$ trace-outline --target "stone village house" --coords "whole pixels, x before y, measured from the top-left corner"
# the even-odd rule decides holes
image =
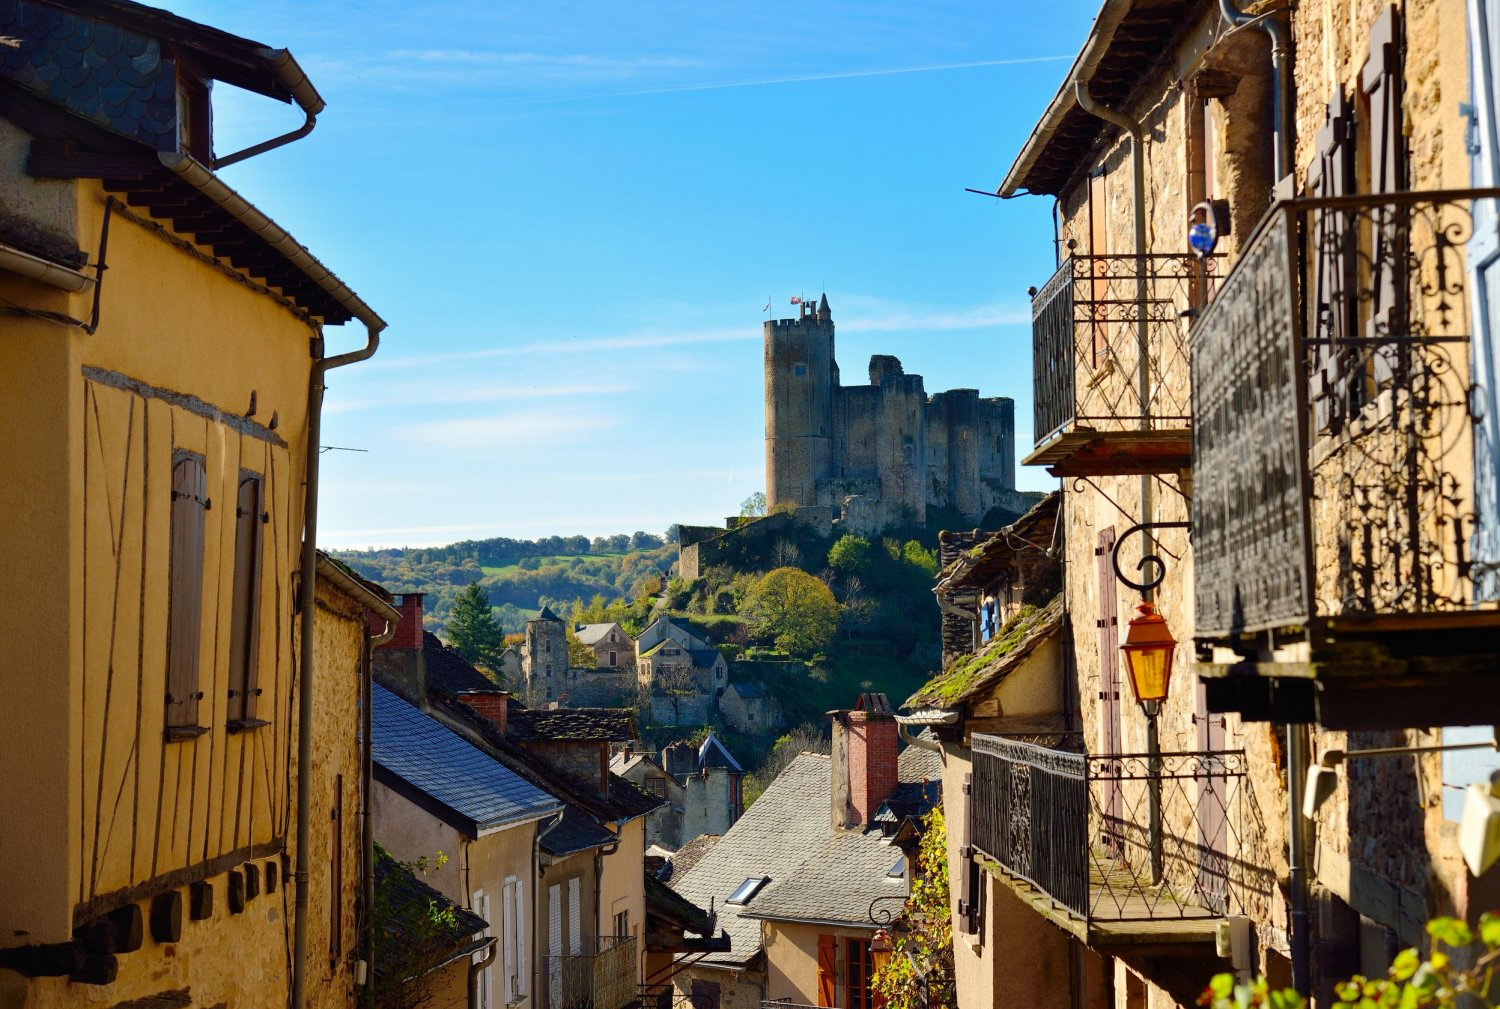
[[[1335,979],[1383,973],[1398,947],[1424,944],[1423,921],[1442,912],[1469,918],[1500,905],[1493,874],[1472,876],[1455,845],[1458,789],[1487,777],[1494,764],[1492,743],[1499,667],[1492,309],[1477,278],[1500,247],[1491,187],[1499,179],[1490,9],[1449,0],[1343,5],[1315,0],[1250,19],[1229,3],[1108,1],[1062,85],[999,188],[1057,198],[1060,267],[1034,294],[1035,446],[1025,461],[1061,478],[1061,492],[1001,533],[946,543],[937,593],[944,613],[945,671],[911,700],[907,726],[934,726],[944,746],[960,1007],[1191,1006],[1210,975],[1231,968],[1326,999]],[[1124,651],[1139,604],[1149,601],[1177,641],[1164,700],[1138,705]],[[1327,788],[1304,794],[1311,767]]]
[[[376,679],[394,697],[498,766],[485,771],[486,780],[516,779],[554,798],[561,808],[560,818],[537,822],[533,841],[535,870],[526,884],[516,871],[516,900],[531,902],[531,979],[523,982],[536,1006],[546,1009],[622,1009],[639,998],[638,985],[661,963],[684,951],[724,947],[707,910],[686,908],[683,902],[648,884],[645,871],[646,817],[663,802],[609,771],[610,746],[636,738],[628,709],[532,709],[524,706],[430,633],[398,634],[376,652]],[[421,596],[409,593],[398,600],[407,627],[421,628]],[[487,890],[492,917],[502,917],[504,878],[500,890]],[[429,751],[423,760],[430,774],[450,775]],[[408,809],[400,810],[401,823],[432,823]],[[506,976],[503,971],[487,988],[498,1000]],[[474,909],[475,882],[467,879],[466,905]],[[454,795],[474,801],[473,781]],[[479,759],[465,749],[464,762]],[[683,927],[699,930],[684,936]]]
[[[885,696],[866,694],[853,711],[833,713],[833,756],[803,753],[788,766],[724,836],[668,880],[673,889],[699,906],[713,902],[732,949],[682,961],[673,983],[681,1000],[728,1009],[754,1009],[780,1001],[852,1009],[872,1009],[870,941],[881,922],[898,912],[909,890],[908,850],[893,844],[898,829],[925,814],[938,801],[942,766],[937,752],[912,746],[898,754],[898,728]],[[892,800],[899,798],[902,817],[891,816]]]
[[[15,0],[0,13],[0,305],[0,418],[7,427],[0,588],[11,605],[0,618],[7,701],[0,715],[0,790],[9,828],[0,831],[0,998],[12,1007],[119,1003],[350,1005],[365,945],[355,926],[363,858],[359,698],[364,690],[367,610],[396,617],[384,595],[315,555],[318,426],[325,372],[372,355],[384,321],[280,226],[225,184],[215,170],[307,132],[234,154],[214,152],[210,100],[215,81],[299,108],[309,129],[325,105],[290,53],[131,2]],[[363,350],[327,357],[325,326],[363,325]]]
[[[650,793],[668,800],[649,815],[647,823],[647,844],[673,851],[703,834],[723,835],[743,812],[743,768],[720,739],[711,732],[697,748],[681,741],[664,747],[659,757],[626,744],[611,759],[611,770]]]

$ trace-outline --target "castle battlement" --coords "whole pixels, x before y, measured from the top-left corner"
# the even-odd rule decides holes
[[[976,521],[997,504],[1014,498],[1014,403],[1006,397],[980,397],[978,389],[955,389],[926,395],[921,374],[907,374],[897,356],[877,354],[869,362],[869,385],[842,386],[835,357],[834,324],[825,294],[815,311],[805,307],[800,317],[764,322],[766,402],[766,495],[770,507],[783,503],[841,509],[848,498],[859,497],[881,514],[925,523],[927,507],[940,507]],[[793,334],[805,338],[793,347],[785,339]]]

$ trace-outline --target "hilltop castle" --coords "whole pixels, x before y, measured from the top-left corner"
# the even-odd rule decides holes
[[[975,389],[950,390],[927,397],[921,375],[906,375],[897,357],[875,354],[869,364],[870,385],[842,386],[835,357],[834,324],[825,293],[815,310],[802,305],[798,318],[767,321],[764,326],[766,493],[768,508],[787,502],[847,511],[853,497],[883,525],[907,520],[924,524],[929,505],[950,510],[976,523],[994,506],[1016,508],[1014,406],[1010,398],[981,398]]]

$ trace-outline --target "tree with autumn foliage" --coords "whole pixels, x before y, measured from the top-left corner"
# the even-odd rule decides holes
[[[887,1009],[951,1009],[957,1005],[947,849],[946,824],[940,806],[928,813],[909,896],[901,913],[891,928],[892,952],[887,962],[877,971],[871,983],[872,990],[884,998]]]

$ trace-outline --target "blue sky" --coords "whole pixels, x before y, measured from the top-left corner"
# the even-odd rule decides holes
[[[1051,272],[1050,199],[1000,201],[963,192],[995,187],[1064,74],[1094,15],[1095,0],[1034,3],[367,3],[168,0],[174,12],[293,51],[330,104],[309,139],[225,170],[226,179],[295,234],[391,323],[376,360],[333,374],[323,442],[367,451],[325,454],[321,546],[421,545],[488,536],[593,535],[719,520],[763,484],[761,327],[768,298],[777,317],[791,315],[790,295],[829,293],[845,381],[861,381],[870,353],[894,353],[934,391],[961,386],[1016,399],[1019,442],[1030,442],[1028,288]],[[216,92],[216,147],[229,151],[297,124],[293,109],[221,86]],[[334,351],[363,340],[354,325],[329,332]],[[1049,487],[1045,473],[1021,470],[1021,487]]]

